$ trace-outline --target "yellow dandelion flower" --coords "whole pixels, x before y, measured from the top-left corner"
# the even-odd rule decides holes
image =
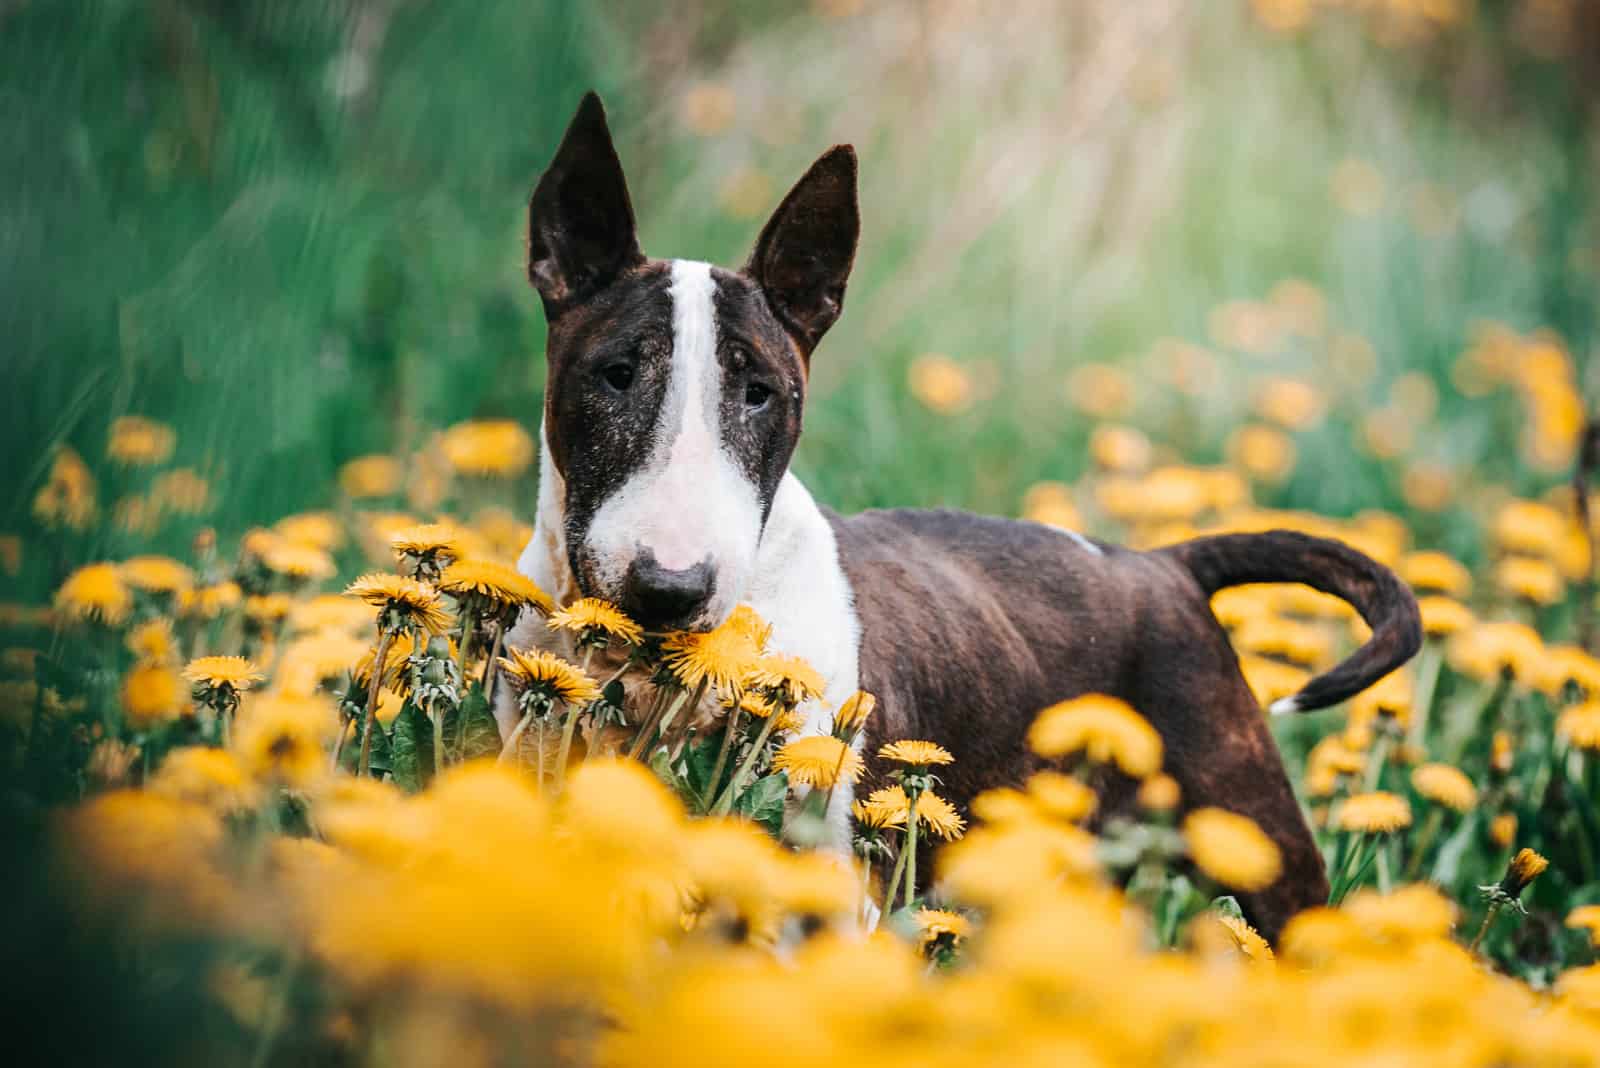
[[[107,445],[107,457],[115,462],[127,466],[155,466],[166,462],[174,451],[176,436],[172,428],[164,424],[139,416],[124,416],[115,419],[111,425]]]
[[[1045,525],[1076,531],[1082,527],[1082,516],[1073,500],[1071,487],[1059,482],[1047,481],[1033,484],[1024,495],[1021,507],[1021,518]]]
[[[736,621],[731,615],[729,620],[709,632],[672,632],[662,642],[664,665],[684,688],[694,689],[705,681],[724,694],[742,693],[742,682],[752,673],[760,658],[760,648],[752,636],[747,620]]]
[[[1565,597],[1565,581],[1556,567],[1547,560],[1520,556],[1506,556],[1495,565],[1494,578],[1496,586],[1502,593],[1539,605],[1552,605],[1560,602]]]
[[[197,685],[217,689],[228,687],[237,692],[245,691],[264,678],[258,667],[248,659],[240,656],[219,655],[198,658],[190,661],[183,673],[184,678]]]
[[[217,618],[223,613],[238,607],[243,602],[243,593],[238,584],[230,580],[201,586],[188,591],[181,591],[178,600],[178,613],[186,618],[211,620]]]
[[[1501,882],[1501,888],[1514,899],[1530,884],[1549,867],[1549,861],[1544,856],[1529,848],[1524,847],[1517,852],[1508,865],[1506,873]]]
[[[336,630],[315,633],[290,641],[281,654],[275,674],[275,684],[282,692],[304,695],[313,693],[325,683],[341,678],[365,655],[369,658],[368,669],[369,673],[371,652],[366,641]],[[406,639],[402,638],[393,643],[397,647]]]
[[[570,705],[585,706],[599,698],[601,694],[598,684],[575,665],[556,655],[543,651],[508,648],[506,656],[500,659],[499,664],[506,677],[519,692],[536,691],[544,697]]]
[[[1242,918],[1208,911],[1201,919],[1202,926],[1197,933],[1202,941],[1207,940],[1211,932],[1217,933],[1228,951],[1234,952],[1253,962],[1272,962],[1276,958],[1270,946],[1262,936]]]
[[[1539,502],[1523,500],[1513,500],[1502,506],[1493,521],[1492,534],[1497,545],[1502,551],[1551,558],[1558,557],[1565,543],[1568,526],[1573,522],[1552,506]]]
[[[355,500],[393,496],[399,492],[404,482],[404,468],[397,458],[382,454],[370,454],[353,459],[341,466],[338,475],[340,485],[345,494]]]
[[[954,756],[942,747],[932,742],[916,740],[901,740],[882,746],[878,753],[878,758],[917,767],[947,765],[954,762]]]
[[[514,477],[526,469],[534,457],[534,444],[532,438],[519,424],[510,420],[482,420],[458,423],[447,430],[440,440],[440,447],[449,464],[459,473],[472,476],[507,478]]]
[[[128,559],[120,565],[120,572],[124,581],[133,588],[155,594],[177,593],[192,588],[194,584],[194,572],[185,565],[169,557],[156,555],[143,555]]]
[[[1326,630],[1316,625],[1278,617],[1265,617],[1247,621],[1237,628],[1233,636],[1235,647],[1264,656],[1276,656],[1303,666],[1314,666],[1328,661],[1333,651],[1331,638]]]
[[[314,546],[288,541],[280,541],[268,547],[261,557],[262,562],[266,568],[276,574],[297,582],[310,582],[329,578],[336,573],[337,567],[331,555],[325,550]]]
[[[55,594],[55,604],[58,611],[71,621],[92,620],[112,625],[120,623],[127,615],[132,605],[132,596],[117,565],[108,563],[97,563],[83,566],[71,573]]]
[[[1508,847],[1515,838],[1518,826],[1517,814],[1508,812],[1496,815],[1490,823],[1489,834],[1491,842],[1498,848],[1502,849]]]
[[[1542,638],[1531,626],[1511,621],[1480,623],[1455,635],[1450,644],[1448,654],[1452,666],[1463,673],[1484,680],[1497,678],[1506,673],[1518,679],[1526,679],[1535,675],[1544,650]]]
[[[1387,675],[1352,699],[1348,718],[1352,724],[1369,725],[1378,717],[1387,717],[1404,724],[1408,721],[1412,706],[1413,694],[1411,676],[1401,669]]]
[[[859,755],[842,741],[829,735],[817,735],[790,741],[779,748],[772,765],[774,771],[786,771],[791,783],[825,790],[833,787],[838,780],[853,783],[862,775],[864,765]]]
[[[359,598],[409,625],[421,627],[434,634],[442,633],[450,624],[449,615],[439,603],[439,596],[433,589],[413,579],[391,574],[369,573],[352,582],[345,590],[346,595]]]
[[[1149,466],[1153,453],[1153,448],[1147,436],[1137,428],[1112,424],[1103,424],[1095,428],[1090,437],[1089,452],[1096,465],[1106,470],[1122,472],[1138,472]]]
[[[876,696],[863,690],[858,690],[843,702],[834,716],[834,732],[848,738],[862,729],[876,707]]]
[[[1568,913],[1564,921],[1565,926],[1586,931],[1593,945],[1600,948],[1600,903],[1576,907]]]
[[[146,663],[133,668],[124,677],[121,689],[121,704],[129,724],[138,730],[178,718],[188,709],[188,694],[181,679],[170,667],[157,663]]]
[[[1418,598],[1418,603],[1424,631],[1430,637],[1446,637],[1471,627],[1476,621],[1473,612],[1465,605],[1449,597],[1441,595],[1431,595]]]
[[[1159,813],[1171,812],[1176,809],[1181,799],[1181,789],[1176,780],[1169,775],[1163,773],[1149,776],[1141,783],[1137,796],[1137,803],[1148,812]]]
[[[1264,383],[1256,394],[1254,407],[1259,416],[1288,430],[1303,430],[1315,426],[1322,418],[1325,411],[1325,402],[1319,390],[1309,383],[1288,378],[1275,378]]]
[[[233,811],[253,807],[259,794],[232,752],[203,746],[184,746],[168,753],[146,788],[151,792],[175,801],[198,804],[217,811]]]
[[[1412,819],[1409,803],[1403,798],[1383,790],[1351,795],[1340,806],[1335,820],[1339,830],[1360,833],[1390,833],[1410,826]]]
[[[410,657],[425,650],[431,639],[425,634],[414,634],[404,633],[393,638],[386,654],[381,686],[395,691],[408,692],[407,663]],[[361,650],[353,660],[347,662],[355,682],[364,689],[370,685],[372,672],[377,652],[377,646],[360,641]]]
[[[931,411],[944,415],[956,414],[966,409],[972,402],[975,390],[971,375],[966,367],[947,356],[935,353],[918,356],[908,368],[908,385],[913,396]]]
[[[1458,919],[1458,906],[1434,887],[1424,884],[1411,884],[1386,893],[1371,889],[1358,890],[1345,900],[1339,911],[1355,921],[1359,929],[1369,938],[1384,942],[1403,944],[1446,938]]]
[[[1296,445],[1288,435],[1277,428],[1261,425],[1246,425],[1230,435],[1224,448],[1230,462],[1254,479],[1273,485],[1283,482],[1292,473],[1298,458]]]
[[[1600,751],[1600,700],[1591,700],[1566,708],[1559,716],[1556,723],[1556,733],[1569,744],[1583,750]]]
[[[418,567],[429,569],[436,574],[462,557],[461,532],[453,525],[446,523],[414,524],[390,535],[390,545],[406,571],[415,577]]]
[[[970,937],[972,929],[971,921],[959,913],[947,910],[924,908],[918,910],[914,915],[919,941],[925,952],[942,943],[953,945]]]
[[[1531,682],[1538,689],[1553,698],[1561,698],[1569,683],[1588,695],[1600,695],[1600,660],[1577,645],[1555,645],[1546,647],[1546,654],[1536,666]]]
[[[761,657],[742,681],[744,688],[764,692],[786,707],[794,707],[803,701],[820,697],[825,687],[824,680],[808,662],[798,657],[774,654]]]
[[[261,695],[253,698],[241,707],[233,733],[232,748],[242,767],[254,781],[303,788],[328,772],[325,748],[337,731],[337,717],[331,702],[321,697],[292,697],[280,695]]]
[[[903,808],[899,813],[897,821],[895,809],[886,805],[870,805],[864,800],[857,799],[852,805],[852,818],[859,826],[874,830],[880,830],[904,825],[905,819]]]
[[[919,795],[917,803],[918,824],[943,839],[952,840],[960,836],[965,828],[965,822],[950,803],[931,790],[926,790]],[[862,822],[872,827],[902,827],[906,825],[909,800],[903,790],[897,787],[887,787],[873,791],[862,806],[866,817]]]
[[[294,604],[294,600],[288,593],[276,592],[274,593],[251,595],[245,599],[243,609],[244,617],[261,628],[268,629],[285,620]]]
[[[1160,770],[1163,743],[1153,727],[1125,702],[1107,695],[1089,694],[1048,707],[1038,715],[1028,731],[1028,746],[1041,756],[1056,757],[1082,752],[1094,763],[1114,763],[1130,777],[1142,779]]]
[[[643,628],[613,604],[598,598],[583,598],[570,605],[554,611],[547,622],[549,629],[573,633],[580,644],[603,644],[614,641],[625,645],[637,645],[643,638]]]
[[[151,498],[159,508],[182,515],[198,515],[206,510],[211,501],[211,488],[209,482],[197,472],[189,468],[179,468],[165,472],[152,481]]]
[[[1397,568],[1399,575],[1419,593],[1441,594],[1455,598],[1465,597],[1472,591],[1472,573],[1462,564],[1444,552],[1425,550],[1409,553],[1402,557]]]
[[[47,481],[33,500],[33,514],[47,526],[65,526],[77,530],[85,530],[93,520],[97,510],[95,481],[88,467],[73,449],[63,446],[56,451]]]
[[[451,564],[439,578],[438,589],[460,600],[478,599],[488,603],[492,612],[508,612],[530,606],[547,617],[555,609],[552,599],[530,579],[514,568],[494,561],[477,559],[463,559]]]
[[[164,665],[170,664],[176,659],[177,643],[170,620],[156,617],[129,630],[125,645],[140,663]]]
[[[1281,854],[1276,844],[1248,817],[1216,808],[1201,808],[1188,813],[1183,822],[1183,832],[1192,859],[1205,874],[1224,886],[1241,891],[1261,891],[1276,881],[1282,870]]]
[[[273,526],[272,531],[284,542],[330,551],[340,548],[345,539],[344,526],[334,513],[323,511],[293,514],[280,519]]]
[[[1478,796],[1477,789],[1470,779],[1456,767],[1441,763],[1428,763],[1419,766],[1412,771],[1410,780],[1420,796],[1458,812],[1465,812],[1476,805]]]
[[[302,634],[334,632],[348,634],[370,631],[376,618],[375,613],[368,605],[355,601],[341,594],[326,593],[296,602],[287,616],[286,625],[289,633]]]
[[[1027,781],[1027,796],[1038,810],[1051,816],[1071,822],[1077,822],[1086,818],[1094,812],[1098,799],[1090,788],[1075,778],[1053,771],[1042,771],[1034,774]]]
[[[724,625],[744,633],[757,648],[759,652],[764,653],[772,633],[772,626],[764,620],[754,608],[747,604],[739,604],[730,614]]]
[[[976,819],[987,824],[1001,824],[1021,822],[1036,819],[1040,814],[1032,799],[1023,791],[1009,787],[998,787],[980,792],[971,802],[970,809]]]

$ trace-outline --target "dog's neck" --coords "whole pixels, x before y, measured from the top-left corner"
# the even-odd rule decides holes
[[[801,709],[807,719],[801,735],[827,732],[833,710],[859,687],[858,657],[860,633],[850,586],[841,566],[832,527],[800,480],[790,471],[782,480],[761,538],[755,571],[740,600],[751,605],[773,628],[772,650],[805,658],[828,683],[823,702],[810,702]],[[542,430],[538,500],[533,534],[518,563],[519,569],[564,605],[582,596],[570,564],[565,537],[564,485]]]

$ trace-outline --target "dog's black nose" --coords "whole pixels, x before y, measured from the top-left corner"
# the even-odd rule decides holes
[[[711,598],[714,586],[714,573],[708,558],[687,569],[672,570],[661,567],[650,552],[645,551],[631,564],[625,580],[625,609],[642,625],[649,630],[682,628],[692,622]]]

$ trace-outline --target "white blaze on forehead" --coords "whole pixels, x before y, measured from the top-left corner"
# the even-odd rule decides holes
[[[678,260],[671,262],[671,286],[673,347],[666,389],[646,462],[597,510],[587,536],[588,549],[613,597],[617,595],[630,563],[643,551],[650,551],[659,567],[678,571],[708,560],[715,575],[715,597],[706,614],[714,624],[732,610],[749,578],[760,537],[761,512],[756,488],[735,462],[722,439],[720,411],[724,377],[717,353],[716,288],[710,264]]]

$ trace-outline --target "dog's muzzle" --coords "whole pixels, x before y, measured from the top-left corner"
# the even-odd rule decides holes
[[[687,569],[673,570],[660,566],[651,551],[641,550],[629,567],[623,583],[623,608],[647,630],[689,629],[700,619],[715,590],[715,573],[710,558],[704,559]]]

